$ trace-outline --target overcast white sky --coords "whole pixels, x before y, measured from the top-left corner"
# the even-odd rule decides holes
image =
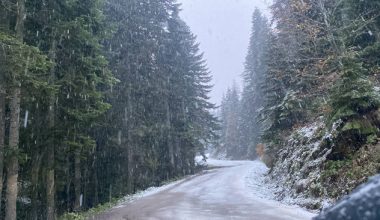
[[[178,0],[182,5],[182,9],[181,16],[191,28],[192,32],[196,35],[202,51],[205,53],[205,59],[207,60],[208,66],[212,74],[214,87],[211,94],[212,102],[219,104],[223,94],[232,84],[234,80],[241,85],[241,75],[243,71],[245,58],[247,51],[249,40],[251,25],[251,18],[255,7],[261,8],[264,13],[268,14],[267,5],[268,7],[268,0]]]

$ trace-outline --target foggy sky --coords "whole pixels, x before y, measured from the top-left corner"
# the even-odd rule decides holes
[[[268,12],[267,7],[268,5],[267,0],[178,0],[182,5],[182,11],[180,15],[190,27],[193,33],[197,36],[197,40],[200,44],[200,49],[204,52],[207,63],[213,77],[213,82],[214,87],[211,93],[211,101],[219,105],[223,94],[234,82],[241,86],[241,75],[244,69],[244,63],[249,41],[251,26],[252,15],[255,7],[260,8],[266,15]]]

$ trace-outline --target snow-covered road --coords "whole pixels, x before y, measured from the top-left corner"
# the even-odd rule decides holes
[[[101,220],[189,220],[236,220],[240,219],[261,220],[305,220],[310,219],[315,215],[300,208],[283,205],[278,202],[265,198],[266,189],[261,184],[264,166],[260,161],[227,161],[209,160],[208,164],[219,167],[205,172],[202,174],[190,177],[184,180],[153,190],[149,191],[133,201],[121,205],[92,219]]]

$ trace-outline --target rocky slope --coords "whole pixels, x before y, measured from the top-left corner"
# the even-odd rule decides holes
[[[375,143],[363,145],[356,151],[346,158],[338,160],[332,160],[332,156],[337,147],[335,141],[338,135],[337,129],[340,125],[340,122],[335,123],[330,130],[326,129],[325,120],[321,117],[312,122],[296,129],[287,138],[286,144],[277,153],[271,170],[267,178],[267,182],[275,188],[277,199],[282,200],[288,203],[301,205],[310,209],[320,209],[328,206],[333,203],[338,199],[352,191],[355,187],[364,182],[370,177],[378,173],[380,169],[380,145]]]

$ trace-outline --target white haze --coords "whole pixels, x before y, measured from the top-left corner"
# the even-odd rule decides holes
[[[193,33],[197,35],[197,39],[200,44],[200,48],[205,54],[206,59],[213,78],[213,82],[214,87],[211,93],[211,102],[220,104],[223,93],[231,86],[234,80],[241,87],[241,75],[244,69],[244,63],[249,41],[251,26],[251,16],[256,6],[261,9],[263,13],[268,14],[267,6],[269,5],[268,0],[179,0],[178,2],[182,4],[182,9],[181,16],[187,23],[190,27]]]

